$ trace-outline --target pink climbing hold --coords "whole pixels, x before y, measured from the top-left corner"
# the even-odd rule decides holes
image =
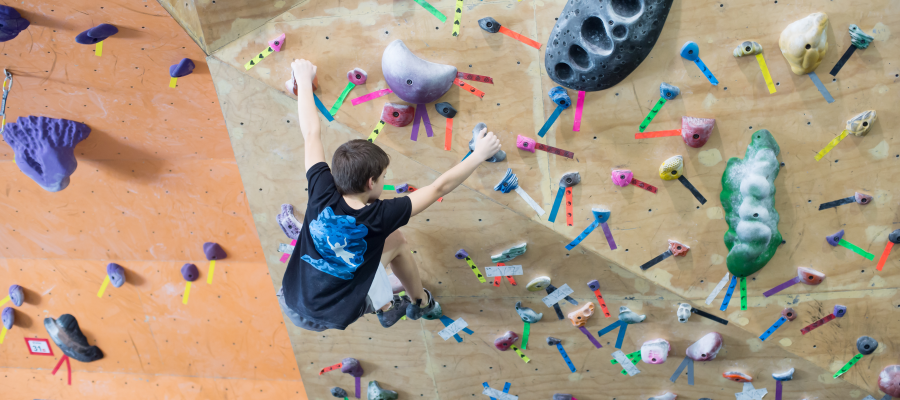
[[[381,120],[396,127],[403,127],[409,125],[413,120],[415,113],[415,106],[391,103],[386,103],[381,116]]]
[[[615,184],[621,187],[626,187],[630,184],[633,179],[633,175],[632,171],[628,170],[613,170],[611,175],[614,183]]]
[[[866,205],[870,203],[873,199],[873,196],[858,192],[855,192],[854,197],[854,199],[858,204],[862,205]]]
[[[527,151],[534,153],[535,152],[536,142],[529,138],[521,135],[517,135],[516,145],[519,149]]]
[[[900,365],[889,365],[883,369],[879,375],[878,385],[881,391],[893,397],[900,397]]]
[[[268,42],[270,49],[271,47],[274,52],[280,52],[286,36],[283,32],[282,34],[277,37],[277,38],[273,40]]]
[[[349,81],[356,85],[362,85],[366,83],[367,79],[367,73],[363,70],[359,68],[352,69],[354,70],[348,71],[347,76]]]
[[[699,148],[706,144],[715,124],[715,119],[690,117],[684,116],[682,118],[682,136],[685,143],[689,146],[695,148]]]
[[[723,346],[723,338],[718,332],[711,332],[690,346],[686,350],[686,356],[695,361],[710,361],[716,358],[717,355]]]
[[[498,338],[494,342],[494,346],[501,351],[506,351],[519,339],[519,335],[511,331],[507,331],[504,335]]]

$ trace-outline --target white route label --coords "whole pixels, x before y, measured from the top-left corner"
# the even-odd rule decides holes
[[[518,396],[512,395],[505,392],[488,387],[483,390],[482,394],[495,398],[499,400],[518,400]]]
[[[507,266],[496,266],[486,267],[486,276],[491,277],[517,275],[523,275],[523,270],[522,265],[509,265]]]
[[[555,303],[556,304],[567,296],[575,292],[567,284],[563,284],[561,287],[557,288],[557,290],[542,299],[543,303],[548,307],[552,307]]]
[[[710,305],[721,291],[728,283],[730,279],[730,273],[726,272],[726,274],[713,290],[706,300],[706,305]]]
[[[615,359],[623,368],[627,372],[629,376],[633,376],[641,372],[636,367],[631,361],[621,350],[618,350],[612,354]]]
[[[451,337],[461,331],[468,326],[466,322],[461,317],[437,333],[446,341]]]
[[[287,244],[281,243],[279,243],[278,252],[281,253],[292,254],[293,251],[295,247]]]

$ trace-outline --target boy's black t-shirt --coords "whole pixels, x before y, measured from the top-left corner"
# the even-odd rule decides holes
[[[366,297],[378,267],[386,239],[392,232],[408,223],[412,208],[410,198],[404,197],[382,201],[378,200],[358,210],[351,208],[337,191],[331,171],[326,162],[320,162],[311,167],[307,172],[309,199],[303,225],[294,251],[289,261],[283,281],[285,303],[303,317],[315,323],[333,329],[344,329],[364,314],[366,307]]]

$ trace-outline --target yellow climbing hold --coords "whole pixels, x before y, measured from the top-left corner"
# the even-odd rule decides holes
[[[683,157],[679,155],[678,156],[674,156],[668,159],[662,163],[659,169],[659,173],[660,177],[664,180],[674,180],[679,178],[682,176],[684,167]]]

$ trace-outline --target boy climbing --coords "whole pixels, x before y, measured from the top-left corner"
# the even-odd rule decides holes
[[[312,83],[316,75],[316,67],[308,60],[295,60],[291,66],[297,85],[299,121],[305,144],[305,164],[309,198],[303,224],[297,244],[288,264],[278,296],[281,307],[295,325],[308,330],[343,329],[366,313],[376,313],[382,326],[390,327],[403,316],[415,320],[423,316],[439,317],[440,309],[429,291],[422,287],[417,266],[404,237],[398,229],[441,197],[455,189],[484,161],[500,150],[500,143],[494,134],[483,130],[472,155],[439,177],[431,184],[419,189],[407,196],[382,201],[378,200],[383,190],[382,179],[391,160],[379,146],[365,140],[352,140],[340,146],[333,155],[331,170],[325,160],[325,152],[321,141],[319,115],[313,99]],[[403,296],[395,295],[384,266],[389,266],[407,294]]]

